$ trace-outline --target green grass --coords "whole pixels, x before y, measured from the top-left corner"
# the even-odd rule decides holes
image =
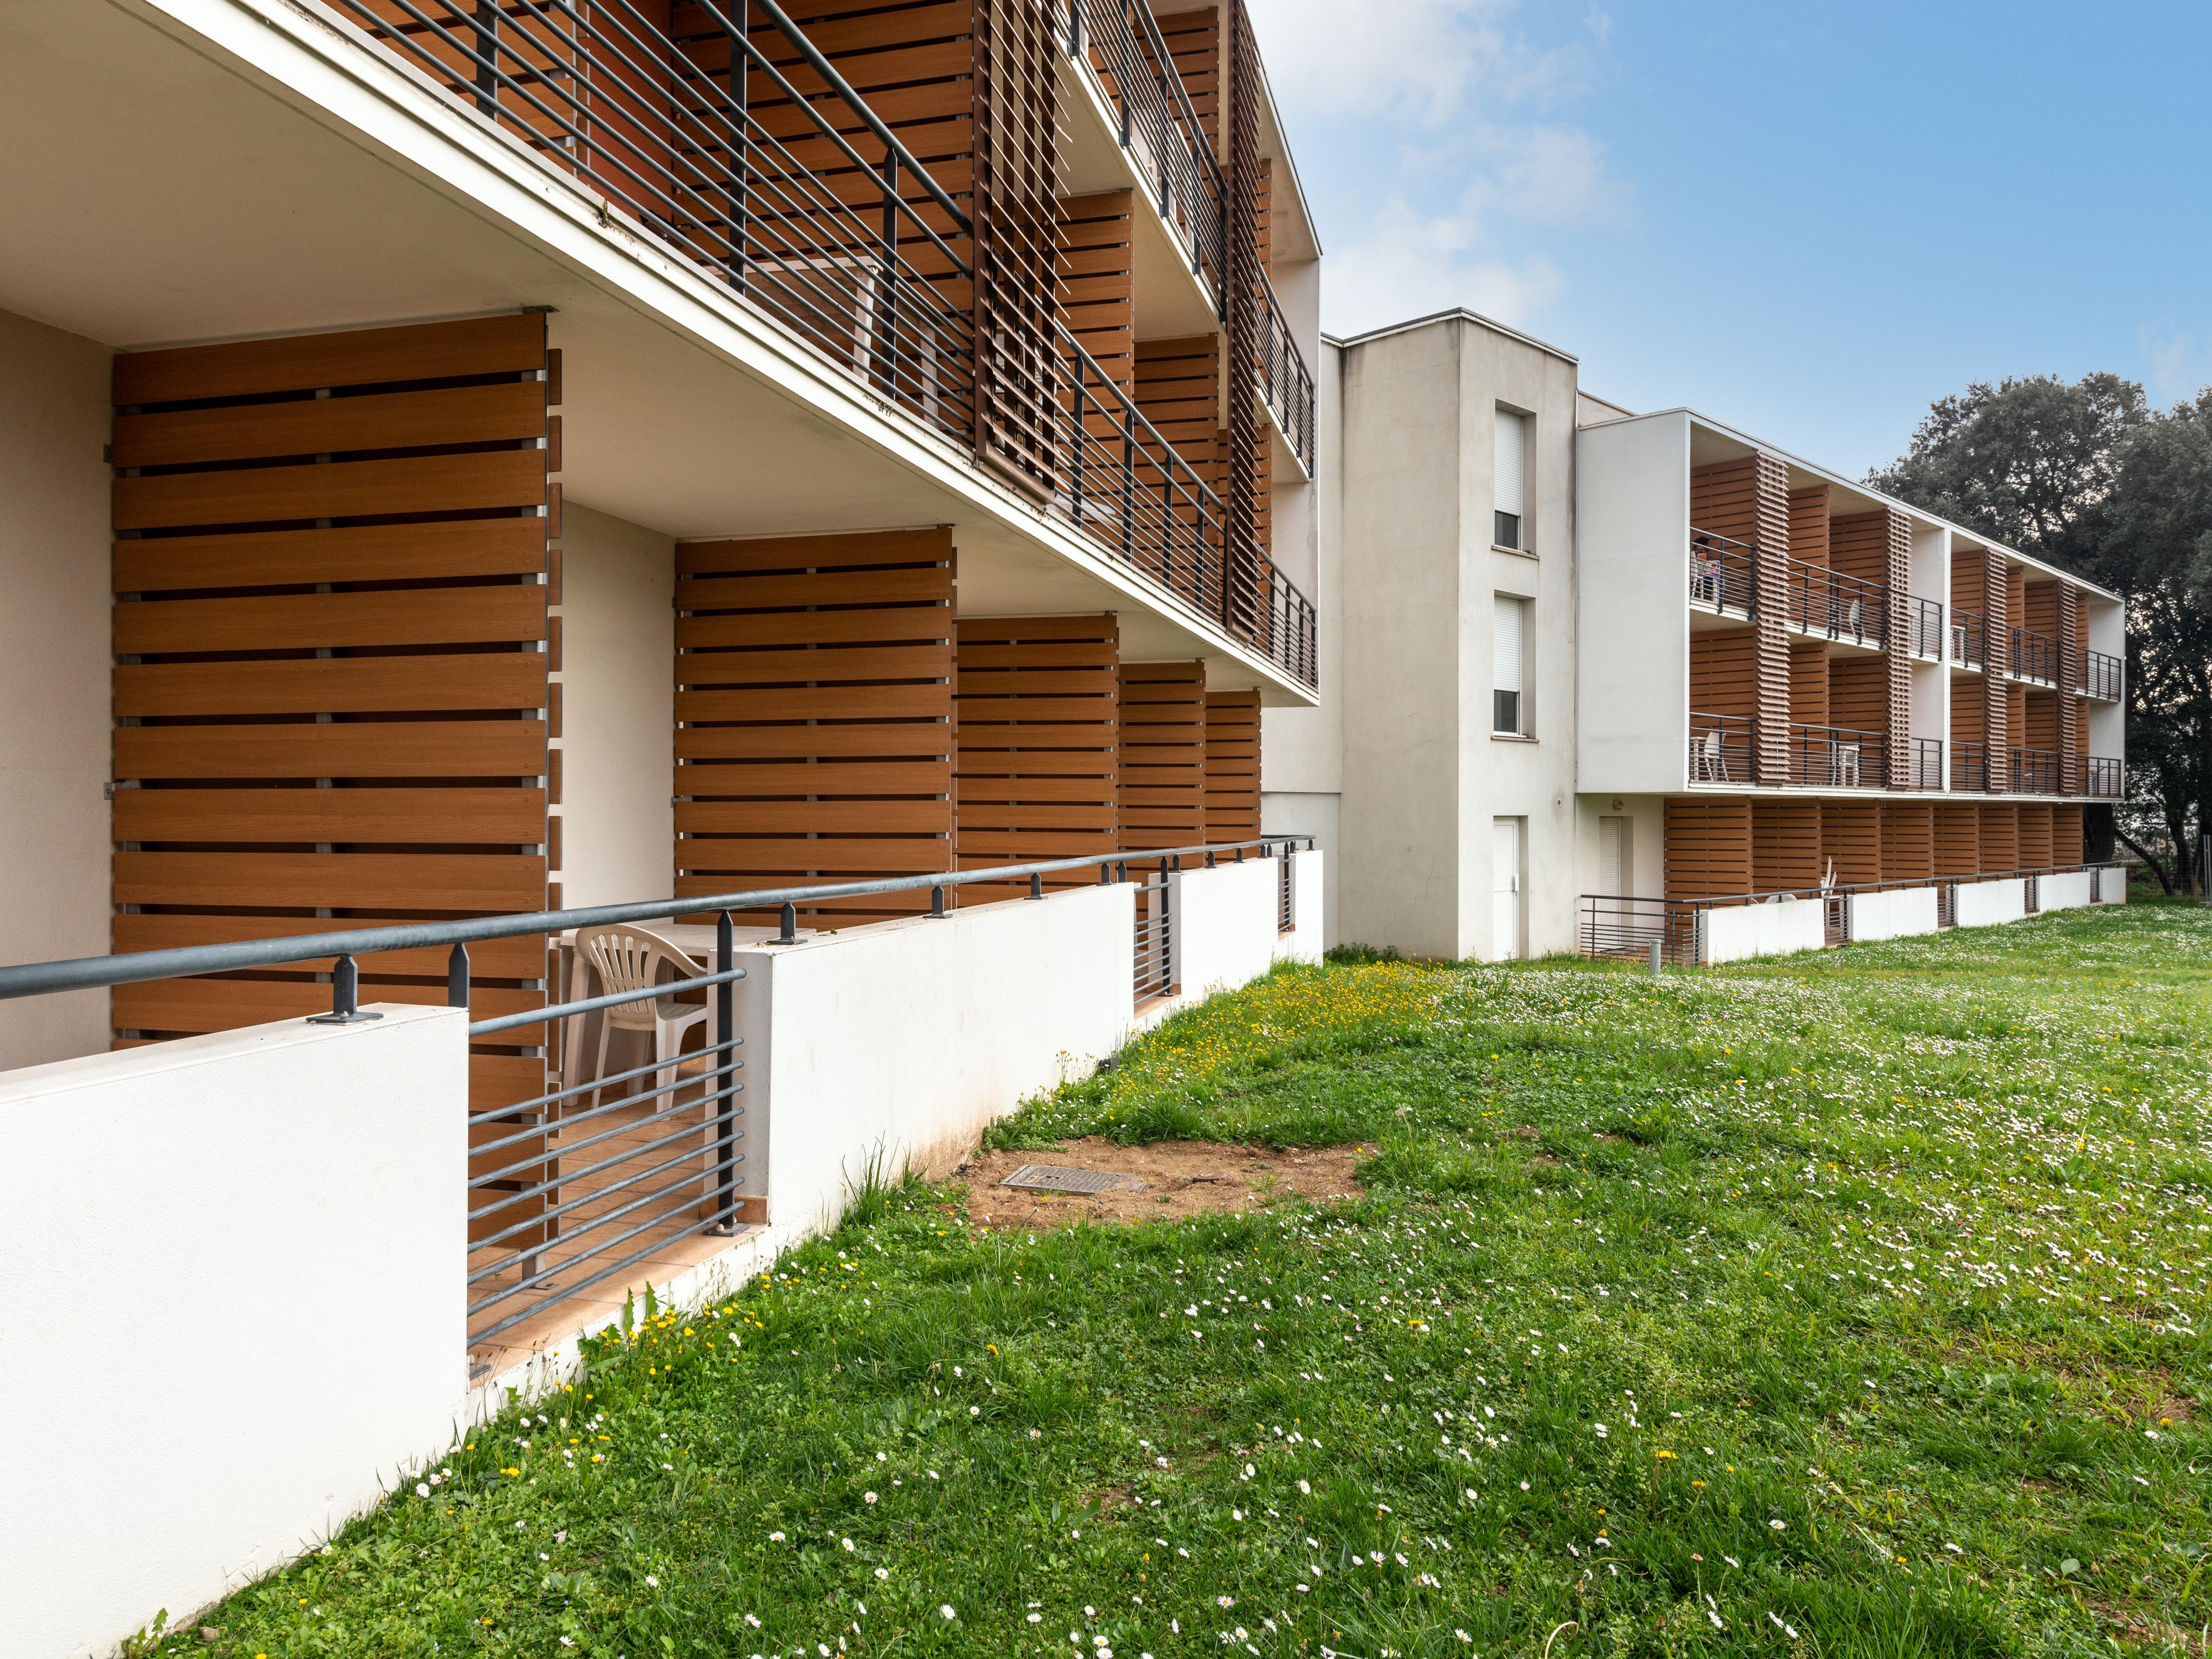
[[[2027,1655],[2203,1650],[2212,1608],[2206,1498],[2207,1245],[2212,1243],[2212,914],[2147,904],[1702,974],[1553,962],[1500,969],[1373,962],[1288,970],[1183,1015],[1130,1048],[1113,1071],[1036,1103],[998,1132],[1012,1146],[1080,1133],[1378,1143],[1359,1203],[1025,1237],[973,1234],[946,1194],[912,1183],[871,1194],[866,1214],[720,1306],[595,1342],[574,1388],[489,1427],[325,1549],[212,1613],[219,1654],[673,1656],[1479,1654]]]

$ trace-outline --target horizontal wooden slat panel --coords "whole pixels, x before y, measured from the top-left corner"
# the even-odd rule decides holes
[[[351,397],[319,398],[118,416],[113,428],[113,465],[126,468],[192,465],[251,459],[532,440],[545,436],[544,386],[541,381],[512,381]]]
[[[331,1010],[332,993],[329,984],[234,977],[204,977],[149,981],[113,988],[112,1023],[123,1029],[188,1033],[222,1031],[255,1024],[300,1019]],[[489,1018],[546,1006],[544,992],[492,986],[472,986],[470,1011],[474,1018]],[[443,1006],[447,998],[443,985],[362,984],[360,1002]]]
[[[538,777],[546,769],[545,723],[529,720],[488,721],[408,721],[118,728],[113,734],[117,778],[271,778]]]
[[[676,605],[685,611],[751,609],[807,605],[874,605],[941,601],[948,584],[942,568],[926,568],[781,575],[684,578],[677,583]],[[949,635],[951,618],[947,606],[942,619],[944,634]]]
[[[546,860],[526,854],[408,854],[278,853],[118,853],[114,855],[114,902],[208,907],[339,907],[480,912],[528,911],[544,908]]]
[[[675,640],[680,650],[688,651],[730,647],[783,647],[816,644],[909,641],[933,643],[947,637],[951,617],[944,607],[926,605],[883,609],[726,614],[678,617]]]
[[[674,809],[676,829],[684,834],[789,834],[811,831],[823,835],[876,835],[942,833],[947,819],[947,805],[940,799],[927,798],[854,800],[693,800],[681,803]]]
[[[681,728],[675,733],[675,752],[680,763],[696,763],[729,760],[839,757],[917,757],[945,756],[950,749],[950,727],[940,723],[915,722],[894,725],[806,726]],[[709,791],[714,787],[702,782],[697,788]]]
[[[392,713],[538,708],[548,702],[547,653],[532,651],[498,651],[364,657],[124,665],[114,670],[114,712],[118,716],[143,718],[337,713]]]
[[[528,449],[301,465],[276,466],[116,478],[112,492],[112,525],[121,530],[480,510],[543,505],[547,499],[544,452]]]
[[[966,661],[963,652],[960,694],[964,704],[974,699],[974,706],[988,709],[987,699],[1018,696],[1024,699],[1046,695],[1079,695],[1101,700],[1109,709],[1118,700],[1118,689],[1109,684],[1101,688],[1102,678],[1111,679],[1111,663],[1073,666],[996,669],[975,667]]]
[[[683,721],[765,721],[813,719],[876,720],[940,718],[949,712],[949,689],[942,685],[888,684],[873,686],[787,689],[738,689],[676,692],[675,717]]]
[[[986,786],[1006,778],[1056,778],[1105,779],[1109,790],[1116,770],[1115,747],[1111,742],[1098,743],[1087,749],[1045,750],[989,746],[1001,741],[988,731],[981,734],[983,747],[971,745],[969,728],[963,726],[959,774],[963,780]]]
[[[1066,802],[1014,805],[963,801],[957,811],[964,842],[969,826],[981,830],[1013,829],[1091,830],[1109,836],[1116,823],[1116,808],[1111,804],[1091,805]]]
[[[544,588],[536,584],[318,594],[296,594],[161,601],[119,605],[116,610],[115,648],[118,655],[527,641],[546,637]]]
[[[112,582],[118,593],[187,589],[443,579],[537,573],[545,566],[545,528],[535,518],[500,518],[127,540],[112,545]]]
[[[533,371],[544,367],[545,325],[543,313],[526,313],[459,321],[118,355],[113,364],[113,398],[121,406],[439,378]]]
[[[971,728],[964,720],[960,727],[963,750],[972,744],[994,752],[1012,744],[1026,750],[1114,750],[1118,742],[1114,724],[1103,720],[1096,722],[1037,723],[1011,726],[1002,722],[981,723]]]
[[[673,659],[678,684],[695,687],[732,684],[942,678],[951,673],[951,651],[948,643],[880,647],[686,653]]]
[[[718,792],[748,797],[792,795],[908,795],[946,793],[951,787],[951,767],[942,760],[913,762],[867,761],[793,764],[771,762],[731,765],[723,770],[688,769],[683,779],[692,793],[709,794]]]
[[[477,1114],[521,1100],[532,1098],[546,1091],[546,1067],[544,1060],[471,1053],[468,1059],[469,1111]],[[509,1035],[520,1043],[537,1044],[538,1027],[525,1027]]]
[[[546,800],[542,789],[452,787],[434,789],[348,788],[138,789],[117,791],[112,810],[114,839],[133,842],[403,842],[537,844],[545,836]]]
[[[860,533],[843,536],[814,536],[678,543],[676,552],[678,576],[694,577],[702,574],[813,569],[840,567],[915,563],[944,558],[946,538],[942,529]]]
[[[842,868],[888,874],[924,873],[945,868],[949,846],[941,839],[890,840],[854,837],[828,841],[760,838],[681,840],[677,844],[676,863],[679,871],[748,872]],[[695,886],[684,891],[689,896],[716,890]]]
[[[1049,801],[1111,803],[1115,795],[1115,780],[1111,771],[1101,771],[1087,776],[1059,776],[1029,774],[1005,776],[975,775],[963,769],[956,790],[956,802],[963,807],[974,803],[1014,801],[1041,802]]]
[[[219,915],[183,915],[136,912],[117,915],[113,921],[113,950],[121,953],[300,936],[356,927],[374,927],[395,923],[364,919]],[[479,941],[468,945],[471,975],[479,979],[543,979],[546,973],[546,946],[543,936],[532,935]],[[361,956],[356,960],[364,982],[380,975],[441,976],[447,972],[450,947],[437,946]],[[329,971],[334,958],[313,958],[296,965],[299,971]]]

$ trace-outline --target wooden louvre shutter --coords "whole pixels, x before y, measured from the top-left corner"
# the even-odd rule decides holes
[[[1206,734],[1205,671],[1202,661],[1123,662],[1120,667],[1119,836],[1122,850],[1156,850],[1201,844],[1205,837]]]
[[[547,894],[548,533],[557,536],[558,486],[549,483],[549,381],[558,375],[542,314],[118,355],[114,362],[114,949],[127,951],[543,908]],[[328,1010],[327,961],[270,971],[118,987],[112,1014],[122,1042],[218,1030]],[[471,1006],[483,1017],[544,1006],[544,941],[519,937],[471,948]],[[471,1051],[471,1106],[480,1112],[541,1091],[540,1031],[526,1026]],[[362,1002],[445,1003],[447,951],[420,949],[361,960]]]
[[[958,619],[955,683],[954,848],[960,868],[969,869],[1112,853],[1117,848],[1119,738],[1118,620],[1112,612],[1089,615]],[[1027,892],[1025,883],[1012,890],[988,883],[960,889],[962,902],[981,902]],[[1096,881],[1092,870],[1046,876],[1048,890]]]
[[[1925,881],[1936,876],[1935,848],[1935,806],[1923,803],[1896,805],[1884,803],[1880,805],[1881,862],[1879,879],[1885,881]]]
[[[932,530],[679,544],[678,550],[676,891],[681,896],[943,872],[951,867],[951,698],[953,551],[949,531]],[[799,907],[811,926],[838,927],[927,908],[924,891],[825,900]]]
[[[1747,798],[1674,798],[1665,802],[1663,861],[1665,896],[1671,901],[1739,896],[1753,890],[1752,804]]]
[[[1258,634],[1265,611],[1264,564],[1257,532],[1257,453],[1261,441],[1255,376],[1264,354],[1263,275],[1258,254],[1259,134],[1263,85],[1250,19],[1243,0],[1225,0],[1223,14],[1226,45],[1224,256],[1224,336],[1228,363],[1222,461],[1225,475],[1220,489],[1225,538],[1221,622],[1229,631],[1249,639]]]
[[[1206,730],[1204,842],[1212,844],[1256,840],[1261,833],[1261,702],[1258,690],[1208,691],[1205,697]]]
[[[1061,379],[1055,295],[1057,232],[1057,46],[1048,0],[974,0],[972,42],[975,216],[976,444],[979,458],[1000,475],[1039,501],[1051,495],[1058,481],[1057,434]]]
[[[1753,863],[1752,890],[1765,893],[1780,891],[1809,892],[1820,885],[1824,872],[1822,852],[1822,804],[1819,799],[1793,799],[1755,800],[1752,805]]]

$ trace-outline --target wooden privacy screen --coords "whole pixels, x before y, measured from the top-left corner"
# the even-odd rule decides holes
[[[2002,876],[2020,868],[2017,808],[2010,804],[1979,805],[1979,872],[1992,876]]]
[[[2003,789],[2008,746],[2014,738],[2008,720],[2009,705],[2001,665],[2005,659],[2008,586],[2002,558],[1984,549],[1963,549],[1953,552],[1951,605],[1980,614],[1987,622],[1984,646],[1987,666],[1978,682],[1953,684],[1954,736],[1988,744],[1990,789]],[[1971,738],[1959,729],[1958,708],[1962,701],[1972,703],[1980,727]]]
[[[1847,886],[1882,881],[1881,805],[1878,802],[1828,800],[1821,803],[1821,841],[1823,868],[1832,863],[1836,884]]]
[[[677,551],[677,896],[933,872],[951,869],[953,547],[948,529],[679,544]],[[829,900],[800,907],[810,925],[839,927],[927,908],[923,892]]]
[[[1903,659],[1856,656],[1831,659],[1828,724],[1884,738],[1891,733],[1890,665]],[[1863,783],[1877,787],[1885,781],[1873,769],[1873,756],[1869,754]]]
[[[1055,487],[1058,396],[1055,288],[1058,48],[1049,0],[972,0],[976,319],[976,441],[979,455],[1020,486],[1042,498]]]
[[[1972,878],[1980,872],[1980,806],[1972,803],[1938,803],[1934,805],[1934,875],[1945,879]]]
[[[1753,891],[1810,890],[1820,886],[1822,877],[1822,803],[1815,799],[1756,799],[1752,805],[1753,849]]]
[[[2078,805],[2060,805],[2051,807],[2051,854],[2053,865],[2063,866],[2084,861],[2087,856],[2083,841],[2083,810]]]
[[[2082,662],[2080,633],[2080,594],[2069,584],[2055,584],[2055,625],[2051,631],[2058,641],[2058,749],[2061,766],[2059,793],[2079,794],[2084,787],[2079,761],[2084,724],[2083,711],[2074,694],[2080,684]]]
[[[1788,550],[1792,557],[1814,565],[1830,565],[1830,508],[1828,488],[1824,484],[1790,491],[1787,495]]]
[[[1126,393],[1134,386],[1132,218],[1133,192],[1121,190],[1060,201],[1058,270],[1062,313],[1069,329],[1109,379]]]
[[[1831,665],[1828,648],[1825,641],[1791,639],[1788,645],[1790,705],[1788,716],[1793,723],[1819,726],[1844,723],[1831,717]]]
[[[538,314],[118,356],[114,361],[114,949],[122,951],[321,932],[342,921],[394,921],[540,909],[546,894],[547,538],[557,533],[558,491],[547,477],[558,376],[541,315]],[[112,1017],[124,1041],[210,1031],[328,1010],[327,962],[282,971],[117,987]],[[488,942],[471,949],[473,1007],[483,1017],[543,1005],[544,945],[535,938]],[[362,1000],[443,1004],[446,951],[425,949],[363,958]],[[539,1092],[543,1061],[515,1050],[541,1041],[527,1026],[471,1061],[471,1101],[481,1109]]]
[[[1936,873],[1935,860],[1935,809],[1932,804],[1880,805],[1880,879],[1883,881],[1927,880]]]
[[[2021,805],[2018,809],[2017,846],[2017,867],[2025,870],[2040,870],[2051,867],[2054,861],[2052,855],[2052,808],[2046,805]]]
[[[1882,586],[1887,590],[1880,698],[1868,691],[1863,713],[1871,718],[1879,706],[1881,719],[1858,729],[1884,731],[1889,738],[1886,783],[1892,787],[1910,787],[1913,780],[1910,738],[1911,675],[1910,647],[1910,521],[1900,510],[1886,507],[1871,512],[1836,518],[1831,526],[1832,563],[1840,572]]]
[[[1752,805],[1747,798],[1668,798],[1665,804],[1664,827],[1665,896],[1672,901],[1741,895],[1753,890]]]
[[[1119,669],[1121,701],[1119,785],[1119,837],[1123,850],[1139,851],[1202,844],[1206,838],[1206,716],[1204,663],[1193,661],[1122,663]]]
[[[1206,734],[1204,831],[1201,839],[1209,843],[1255,840],[1261,833],[1261,702],[1258,690],[1209,691],[1205,696]]]
[[[1755,638],[1749,627],[1738,627],[1694,630],[1690,636],[1690,699],[1692,712],[1749,720],[1755,713],[1757,659]]]
[[[1119,734],[1118,620],[1112,612],[1095,615],[958,619],[955,680],[954,839],[958,867],[968,869],[1110,853],[1117,848]],[[959,889],[962,903],[986,902],[1014,896],[996,883]],[[1048,889],[1097,881],[1095,870],[1046,877]]]

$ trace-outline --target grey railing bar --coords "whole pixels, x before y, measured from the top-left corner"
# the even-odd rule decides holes
[[[470,1023],[469,1035],[474,1037],[522,1025],[571,1017],[610,1007],[650,1000],[653,1000],[678,991],[715,986],[746,977],[745,969],[737,968],[729,971],[663,982],[644,989],[613,994]]]

